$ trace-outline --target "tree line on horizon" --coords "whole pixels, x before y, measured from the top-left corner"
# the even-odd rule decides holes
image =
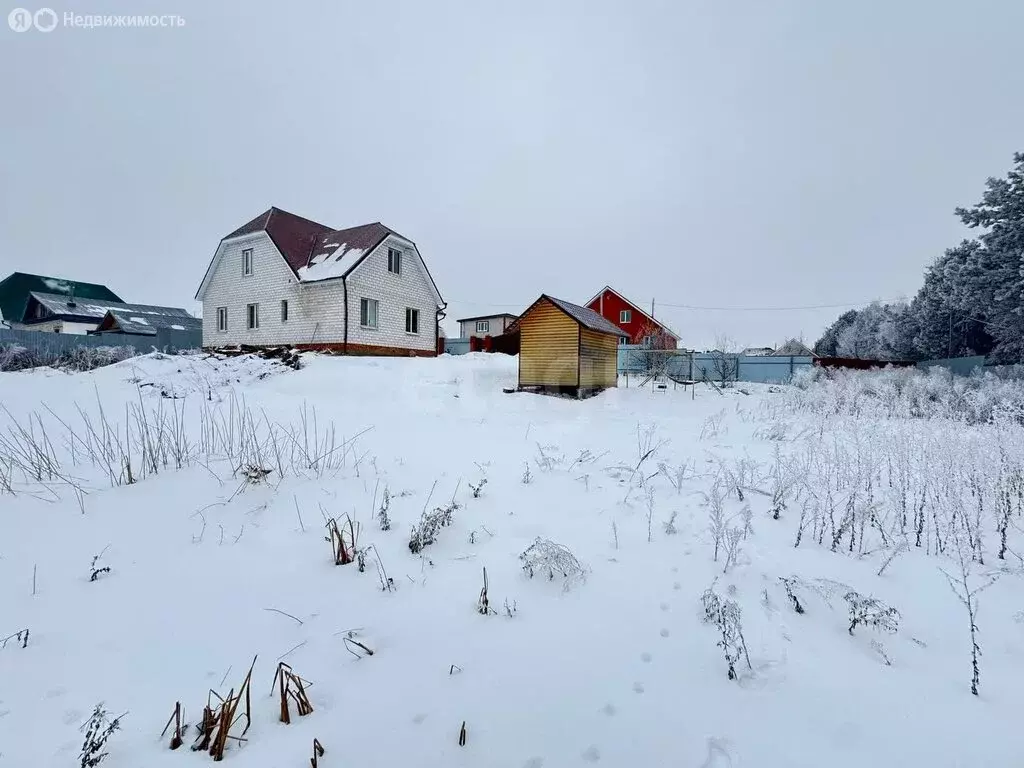
[[[982,200],[969,208],[956,207],[955,213],[968,228],[983,230],[979,235],[945,251],[925,272],[923,284],[912,300],[886,303],[876,301],[863,308],[844,311],[815,344],[814,351],[817,355],[879,360],[919,360],[982,355],[999,364],[1024,362],[1024,153],[1014,153],[1014,165],[1005,178],[988,178]]]

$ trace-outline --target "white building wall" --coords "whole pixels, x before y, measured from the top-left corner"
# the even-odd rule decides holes
[[[343,338],[343,295],[340,280],[321,285],[302,286],[267,234],[260,232],[221,243],[215,258],[215,266],[202,300],[203,310],[203,346],[214,346],[248,344],[261,345],[341,342]],[[247,306],[251,303],[259,304],[259,329],[247,329]],[[253,248],[253,275],[242,276],[242,251]],[[217,331],[217,310],[226,306],[228,313],[227,331]],[[281,300],[289,301],[288,321],[281,321]]]
[[[350,309],[349,343],[428,351],[437,349],[435,328],[437,305],[427,276],[412,245],[394,236],[389,236],[365,258],[363,262],[348,277]],[[376,329],[360,327],[360,298],[378,299],[378,325]],[[388,271],[388,247],[396,248],[402,252],[401,274],[397,275]],[[419,309],[419,334],[406,333],[406,308]]]
[[[460,322],[460,338],[478,337],[482,338],[488,335],[495,336],[503,334],[506,329],[512,322],[512,318],[505,316],[493,316],[489,317],[482,317],[475,320]],[[477,332],[476,327],[476,322],[485,320],[489,322],[489,330],[485,332]]]
[[[49,333],[60,333],[74,335],[85,335],[90,331],[96,329],[99,321],[95,323],[89,323],[71,322],[58,319],[27,324],[10,322],[10,327],[15,330],[44,332]]]
[[[203,346],[340,343],[344,341],[344,288],[341,278],[307,284],[299,282],[267,234],[260,232],[222,243],[215,256],[213,270],[202,298]],[[348,343],[422,350],[435,350],[435,328],[436,306],[427,276],[422,269],[411,245],[390,236],[375,249],[347,279],[350,311]],[[378,329],[360,328],[360,301],[362,297],[378,299]],[[403,251],[402,275],[395,275],[387,271],[387,250],[389,244]],[[415,335],[405,333],[405,307],[420,309],[419,333]],[[259,304],[259,329],[247,329],[247,307],[251,303]],[[253,248],[253,275],[242,276],[242,250]],[[228,307],[228,331],[217,330],[217,307]],[[280,301],[289,301],[288,321],[282,323]]]

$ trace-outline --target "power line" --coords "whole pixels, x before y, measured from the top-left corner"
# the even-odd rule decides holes
[[[781,306],[731,306],[704,306],[658,302],[656,307],[704,311],[730,311],[734,312],[747,311],[797,311],[823,309],[832,309],[864,306],[876,301],[889,303],[901,300],[900,298],[892,299],[872,299],[855,302],[828,304]],[[504,304],[485,302],[464,301],[456,299],[450,299],[447,303],[474,306],[484,306],[496,308],[524,308],[526,304]]]

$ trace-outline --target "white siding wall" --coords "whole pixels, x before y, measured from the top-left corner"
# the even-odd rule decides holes
[[[486,318],[479,318],[479,320],[487,320],[489,323],[489,331],[478,333],[476,329],[477,320],[468,321],[460,323],[460,338],[478,337],[482,338],[488,335],[495,336],[503,334],[505,330],[511,323],[513,319],[503,316],[495,316]]]
[[[220,244],[214,269],[203,297],[203,346],[254,344],[342,343],[344,339],[344,288],[340,279],[304,284],[299,282],[266,233],[262,232]],[[392,238],[387,238],[348,278],[350,314],[349,343],[429,350],[435,349],[434,328],[436,307],[427,278],[409,246],[401,244],[403,252],[402,274],[397,276],[387,272],[387,247]],[[361,297],[378,299],[379,303],[378,329],[359,328]],[[405,307],[419,308],[419,335],[405,334]],[[259,329],[247,329],[247,305],[259,303]],[[242,275],[242,250],[253,248],[253,275]],[[228,331],[217,331],[217,307],[228,307]],[[280,301],[289,300],[289,320],[282,324]]]
[[[421,266],[413,248],[405,242],[389,236],[348,276],[350,309],[349,343],[423,350],[436,350],[435,324],[437,307],[428,278]],[[378,299],[378,329],[360,328],[360,298]],[[388,272],[388,247],[396,248],[403,252],[400,276]],[[406,307],[419,310],[419,333],[415,335],[405,333]]]
[[[57,319],[53,320],[28,324],[14,323],[10,323],[11,328],[16,330],[33,331],[52,333],[56,332],[73,335],[86,335],[89,331],[93,330],[97,327],[98,323],[88,323],[70,322]]]
[[[262,232],[220,244],[218,259],[203,298],[203,346],[250,344],[260,345],[310,343],[315,332],[317,342],[341,342],[343,332],[343,304],[341,284],[320,286],[314,291],[301,290],[295,276],[267,234]],[[259,303],[259,329],[247,329],[247,306],[251,303]],[[242,250],[253,248],[253,275],[242,275]],[[226,333],[217,329],[217,307],[228,307],[228,327]],[[280,303],[283,299],[289,301],[288,321],[282,324]]]

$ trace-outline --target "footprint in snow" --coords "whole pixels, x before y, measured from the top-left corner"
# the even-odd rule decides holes
[[[523,768],[542,768],[544,762],[543,758],[539,757],[532,757],[523,764]]]
[[[581,755],[584,760],[594,763],[599,762],[601,758],[600,752],[596,746],[592,745],[583,751]]]
[[[669,603],[665,602],[661,602],[659,608],[660,606],[660,610],[665,611],[669,611],[670,607]]]
[[[641,682],[638,681],[633,683],[632,690],[637,694],[643,694],[645,691],[645,685]]]
[[[421,713],[416,715],[412,718],[412,722],[417,725],[419,725],[423,723],[428,716],[425,714]]]
[[[673,585],[673,590],[677,591],[681,589],[681,583],[676,581]]]
[[[660,631],[660,636],[663,638],[668,638],[670,635],[670,631],[666,628],[662,628]]]
[[[602,709],[602,713],[608,716],[614,716],[617,712],[617,708],[612,704],[610,703],[605,705]]]
[[[653,656],[648,652],[643,652],[641,655],[641,660],[645,663],[651,663]]]

